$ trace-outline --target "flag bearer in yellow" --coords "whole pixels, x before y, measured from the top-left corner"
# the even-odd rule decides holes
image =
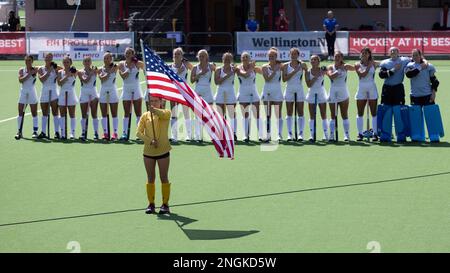
[[[163,99],[149,95],[149,110],[143,114],[139,122],[136,136],[144,141],[144,152],[143,150],[144,163],[148,178],[146,186],[147,195],[149,203],[148,207],[145,212],[149,214],[155,213],[155,168],[157,163],[158,165],[161,182],[162,196],[162,206],[160,207],[159,214],[166,214],[170,213],[169,207],[170,185],[168,178],[168,174],[170,159],[170,153],[171,147],[168,136],[168,130],[171,117],[171,111],[167,109],[162,109],[163,105]]]

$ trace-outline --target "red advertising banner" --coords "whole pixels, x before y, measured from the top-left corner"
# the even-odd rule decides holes
[[[0,32],[0,54],[26,54],[26,41],[25,32]]]
[[[410,54],[413,48],[417,48],[422,50],[424,54],[438,54],[436,55],[450,54],[450,31],[423,31],[415,32],[409,31],[387,32],[379,32],[375,31],[371,32],[361,31],[353,31],[349,33],[349,54],[353,55],[358,54],[363,47],[367,47],[371,48],[373,54],[377,54],[388,55],[388,51],[390,47],[398,47],[401,54]]]

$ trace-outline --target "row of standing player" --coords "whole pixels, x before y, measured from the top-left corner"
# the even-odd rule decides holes
[[[294,139],[303,140],[304,120],[304,102],[308,102],[310,115],[309,125],[311,134],[310,140],[315,140],[315,118],[317,105],[319,107],[324,135],[323,140],[334,140],[337,135],[336,113],[339,105],[345,134],[344,140],[349,140],[349,130],[350,124],[348,118],[349,94],[346,83],[348,71],[357,71],[359,84],[356,96],[358,112],[357,116],[358,140],[362,140],[364,110],[367,104],[371,111],[373,132],[377,131],[377,119],[376,114],[378,95],[375,79],[375,70],[381,64],[372,59],[371,50],[365,47],[361,52],[360,62],[351,65],[344,62],[342,53],[336,51],[334,64],[320,68],[320,58],[315,55],[311,56],[311,69],[305,63],[298,60],[299,50],[293,47],[290,52],[290,62],[282,63],[277,60],[277,48],[271,48],[268,53],[269,62],[258,68],[247,52],[241,55],[241,65],[233,65],[233,56],[229,53],[223,54],[223,67],[217,67],[209,61],[208,51],[200,50],[197,55],[199,64],[194,66],[185,59],[181,47],[174,50],[172,69],[187,81],[189,69],[191,72],[190,81],[194,83],[196,92],[211,105],[215,102],[220,112],[228,116],[236,138],[235,106],[239,102],[243,115],[244,141],[249,141],[250,129],[250,111],[257,120],[258,135],[261,142],[264,138],[263,122],[260,113],[260,102],[262,101],[266,109],[267,134],[265,140],[270,140],[271,131],[270,121],[273,104],[278,124],[278,140],[282,139],[283,120],[281,116],[282,102],[286,101],[287,113],[288,141]],[[77,100],[73,88],[77,74],[82,83],[80,102],[82,113],[81,125],[83,129],[82,140],[87,138],[86,118],[90,106],[93,119],[95,138],[98,138],[97,104],[100,99],[104,133],[102,138],[109,139],[108,104],[112,111],[114,132],[112,138],[116,140],[118,123],[117,114],[118,96],[115,84],[115,75],[118,71],[124,81],[122,96],[124,109],[123,132],[121,139],[128,139],[129,117],[132,101],[138,122],[141,115],[142,94],[140,90],[138,73],[145,65],[136,59],[133,49],[129,48],[125,51],[126,60],[119,63],[119,66],[113,65],[111,53],[106,53],[104,59],[105,64],[100,70],[93,68],[90,59],[84,60],[84,70],[71,72],[71,60],[67,56],[63,61],[64,68],[58,67],[53,63],[51,54],[46,55],[46,65],[36,70],[43,85],[41,96],[42,118],[42,134],[36,136],[37,125],[36,104],[30,103],[33,117],[35,137],[46,137],[44,132],[49,108],[48,100],[52,89],[56,90],[56,81],[62,90],[69,91],[68,96],[63,96],[68,92],[54,92],[55,99],[50,99],[55,123],[55,138],[60,134],[58,128],[62,129],[64,139],[65,135],[61,120],[65,121],[66,109],[64,99],[68,98],[67,103],[71,120],[73,138],[75,127],[75,105]],[[18,125],[22,122],[23,99],[33,88],[26,88],[26,82],[36,81],[26,72],[33,69],[28,56],[27,67],[19,70],[19,81],[23,82],[19,107]],[[401,71],[401,78],[396,77],[403,82],[403,70],[412,59],[398,57],[398,50],[392,49],[390,58],[382,63],[384,73],[386,65],[395,64],[391,70]],[[176,103],[171,102],[172,116],[172,141],[178,141],[178,129],[177,118],[178,108]],[[190,113],[188,108],[183,106],[188,141],[192,138]],[[262,96],[258,94],[256,86],[256,74],[262,74],[265,81]],[[195,119],[195,140],[201,141],[201,127],[199,119]],[[95,90],[95,74],[103,81],[99,97]],[[328,95],[323,85],[325,75],[331,79],[331,87]],[[215,97],[212,96],[211,83],[213,72],[215,82],[218,87]],[[236,74],[239,80],[239,89],[237,97],[234,90],[234,79]],[[303,74],[308,87],[308,91],[305,97],[302,82]],[[419,59],[423,68],[428,67],[428,62],[424,62],[419,50]],[[326,106],[329,102],[331,118],[327,121]],[[293,113],[299,117],[294,121],[295,138],[292,133]],[[281,88],[281,80],[288,82],[283,95]],[[58,118],[58,104],[61,108],[61,118]],[[385,85],[392,79],[385,78]],[[72,82],[66,79],[72,74]],[[372,140],[379,139],[375,133]],[[399,58],[400,63],[392,62]],[[21,138],[21,129],[17,135]]]
[[[120,139],[124,140],[129,138],[128,132],[130,125],[130,113],[134,107],[137,124],[142,113],[142,93],[139,80],[139,70],[144,70],[144,63],[136,58],[134,49],[128,47],[125,52],[126,60],[114,65],[112,53],[107,52],[104,56],[104,65],[100,68],[92,66],[92,60],[88,57],[83,60],[84,69],[78,70],[72,66],[72,59],[68,56],[64,57],[62,67],[53,62],[53,55],[49,52],[45,57],[45,65],[40,67],[33,67],[33,60],[32,56],[26,56],[25,61],[26,67],[19,69],[19,81],[21,85],[20,95],[18,103],[18,133],[14,138],[18,139],[22,138],[23,119],[26,105],[30,105],[33,122],[33,138],[49,138],[49,112],[52,111],[56,139],[66,139],[67,123],[66,115],[69,114],[71,130],[69,136],[71,140],[75,138],[76,119],[75,114],[76,105],[80,103],[82,117],[81,121],[82,133],[80,139],[87,140],[87,123],[89,111],[92,117],[95,140],[99,139],[98,129],[100,124],[96,114],[99,103],[102,116],[103,140],[114,140],[118,138],[118,120],[117,113],[119,100],[123,101],[124,116],[123,121],[123,133]],[[37,77],[43,83],[39,100],[42,112],[42,128],[41,133],[37,135],[38,127],[37,109],[38,99],[35,86]],[[123,90],[119,99],[115,80],[118,73],[123,79]],[[79,99],[75,92],[75,84],[77,76],[82,84]],[[113,134],[110,133],[109,111],[111,112],[113,128]],[[101,88],[99,94],[96,89],[97,76],[101,82]]]

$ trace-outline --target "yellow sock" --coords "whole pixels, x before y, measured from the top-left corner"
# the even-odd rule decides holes
[[[154,204],[155,202],[155,183],[146,183],[146,190],[149,203],[150,204]]]
[[[170,185],[172,185],[168,182],[166,183],[162,183],[161,186],[162,190],[162,194],[163,204],[168,205],[170,194]]]

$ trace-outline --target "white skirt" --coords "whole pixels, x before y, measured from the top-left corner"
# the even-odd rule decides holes
[[[360,81],[358,88],[358,90],[355,96],[355,99],[358,100],[374,100],[378,99],[378,92],[376,84],[373,82],[365,83],[361,83]]]
[[[328,101],[330,103],[339,103],[344,101],[348,99],[349,97],[349,92],[347,87],[345,86],[338,86],[340,87],[331,86]]]
[[[120,99],[124,101],[128,101],[142,99],[143,96],[142,93],[140,85],[125,85],[124,84],[123,89]]]
[[[326,103],[328,99],[328,97],[325,88],[322,86],[319,90],[309,88],[307,95],[306,96],[306,101],[310,104],[314,104],[315,102],[315,94],[317,94],[317,103],[319,104]]]
[[[115,86],[113,87],[106,87],[102,86],[101,88],[99,102],[102,103],[117,103],[119,102],[119,98],[117,90]]]
[[[306,98],[305,97],[304,91],[302,87],[300,86],[295,87],[287,86],[284,95],[284,100],[287,102],[294,102],[295,98],[295,94],[297,94],[297,102],[304,102]]]
[[[87,89],[83,88],[81,89],[80,98],[80,103],[88,103],[90,99],[91,101],[98,98],[99,96],[97,92],[96,88],[91,88]]]
[[[199,96],[203,98],[208,104],[212,104],[214,101],[213,95],[212,94],[211,87],[208,85],[203,86],[201,85],[197,85],[195,88],[195,90]]]
[[[217,90],[217,92],[214,99],[216,104],[235,104],[236,102],[236,97],[234,88],[232,86],[230,87],[224,87],[220,86]]]
[[[281,84],[278,83],[274,84],[266,84],[268,83],[264,84],[263,91],[261,99],[263,101],[267,101],[282,102],[284,99],[281,88]]]
[[[38,102],[36,91],[35,87],[31,89],[21,89],[20,92],[18,103],[21,104],[37,104]]]
[[[56,87],[43,87],[41,91],[40,98],[40,102],[43,103],[47,103],[49,102],[49,98],[50,92],[51,90],[51,96],[50,101],[54,101],[58,99],[59,95],[58,89]]]
[[[65,106],[66,104],[66,92],[67,94],[67,106],[74,106],[78,104],[78,99],[77,97],[74,89],[68,90],[64,90],[60,89],[58,100],[58,105],[61,106]]]

